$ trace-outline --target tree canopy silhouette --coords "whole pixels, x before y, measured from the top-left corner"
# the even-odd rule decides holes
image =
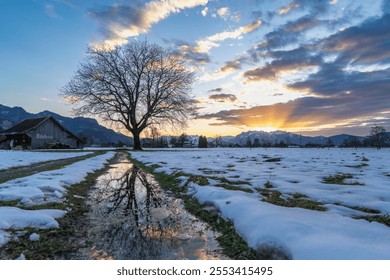
[[[385,143],[387,139],[387,135],[385,133],[386,131],[384,127],[377,125],[373,125],[375,126],[371,127],[370,134],[369,134],[371,141],[372,145],[374,145],[377,149],[381,149],[382,147]]]
[[[141,150],[140,134],[146,128],[152,126],[164,126],[169,125],[174,128],[183,128],[186,124],[189,117],[196,111],[190,96],[192,84],[194,80],[194,73],[189,70],[181,58],[169,51],[155,44],[151,44],[146,41],[133,41],[128,44],[111,49],[90,47],[87,51],[87,56],[84,62],[80,63],[78,70],[68,84],[62,89],[62,93],[66,100],[75,105],[74,111],[79,115],[93,115],[98,116],[104,120],[119,124],[132,133],[134,140],[134,150]]]

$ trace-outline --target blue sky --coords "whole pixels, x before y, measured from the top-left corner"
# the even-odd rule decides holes
[[[199,116],[190,122],[187,133],[191,134],[220,135],[236,134],[247,130],[273,130],[278,129],[314,135],[322,134],[329,135],[343,132],[365,135],[374,123],[379,124],[390,130],[390,1],[374,0],[370,1],[334,0],[251,0],[233,1],[211,0],[171,0],[137,1],[107,0],[103,1],[51,0],[2,0],[0,12],[0,103],[9,106],[20,106],[31,112],[39,112],[47,109],[65,115],[71,115],[71,107],[59,97],[60,90],[71,78],[83,58],[88,45],[98,45],[104,42],[116,46],[135,39],[145,39],[171,49],[188,61],[188,65],[196,72],[197,80],[193,87],[193,94],[199,105]]]

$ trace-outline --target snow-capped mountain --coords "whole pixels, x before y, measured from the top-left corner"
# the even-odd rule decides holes
[[[342,145],[348,138],[353,137],[357,137],[358,141],[363,141],[364,137],[345,134],[337,135],[328,137],[322,136],[314,136],[314,137],[302,135],[298,134],[279,130],[271,132],[259,131],[251,131],[243,132],[238,135],[234,137],[222,137],[223,141],[230,144],[244,146],[250,141],[252,145],[257,142],[261,145],[268,144],[273,145],[282,143],[285,145],[305,145],[309,144],[322,145],[326,145],[327,143],[331,143],[334,145]]]

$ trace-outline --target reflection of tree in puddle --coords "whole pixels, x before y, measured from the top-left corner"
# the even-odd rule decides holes
[[[175,213],[164,207],[164,197],[161,190],[151,177],[136,166],[126,162],[115,165],[109,172],[100,178],[92,195],[90,220],[91,224],[88,239],[95,244],[92,254],[92,258],[137,259],[155,259],[172,257],[172,248],[176,248],[179,241],[176,237],[179,233],[174,219]]]

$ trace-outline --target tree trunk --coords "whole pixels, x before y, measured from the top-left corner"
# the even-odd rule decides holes
[[[142,150],[140,138],[140,133],[138,131],[134,131],[133,133],[132,131],[134,141],[134,145],[133,150]]]

